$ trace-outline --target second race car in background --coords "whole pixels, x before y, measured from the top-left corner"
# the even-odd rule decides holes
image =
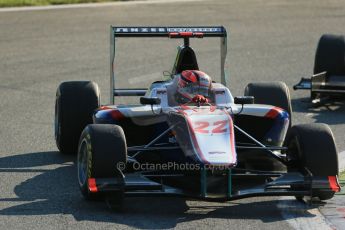
[[[345,37],[342,35],[325,34],[320,38],[316,52],[314,66],[314,75],[310,78],[302,78],[299,83],[294,86],[294,90],[310,90],[310,94],[311,102],[315,105],[319,105],[324,102],[345,100]]]

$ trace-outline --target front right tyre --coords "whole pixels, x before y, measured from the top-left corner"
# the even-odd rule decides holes
[[[313,176],[321,176],[325,177],[338,175],[339,171],[338,166],[338,158],[335,141],[331,130],[328,125],[313,123],[311,124],[304,124],[293,126],[287,134],[285,141],[284,146],[288,147],[287,156],[290,160],[288,167],[289,172],[297,171],[301,172],[306,168],[311,172]],[[316,190],[312,192],[312,196],[317,197],[321,200],[331,199],[334,195],[334,191],[324,191]],[[297,199],[301,201],[303,197],[299,196],[298,195]]]

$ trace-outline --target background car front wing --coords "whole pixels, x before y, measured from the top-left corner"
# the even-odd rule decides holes
[[[328,96],[333,95],[345,95],[345,80],[344,76],[327,76],[327,72],[323,72],[321,73],[313,75],[311,78],[302,78],[298,84],[294,85],[294,90],[310,90],[311,92],[311,99],[312,103],[319,103],[326,100]]]

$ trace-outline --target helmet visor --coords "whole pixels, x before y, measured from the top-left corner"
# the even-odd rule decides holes
[[[210,90],[208,86],[201,85],[197,83],[190,83],[192,84],[188,84],[187,86],[180,89],[182,93],[183,93],[195,96],[196,95],[202,95],[206,97],[209,97],[209,90]]]

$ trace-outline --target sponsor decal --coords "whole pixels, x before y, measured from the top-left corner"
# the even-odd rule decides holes
[[[223,32],[223,28],[221,27],[195,27],[191,28],[179,27],[114,27],[115,33],[161,33],[182,32],[193,32],[214,33],[219,33]]]
[[[161,27],[117,27],[119,28],[115,28],[115,33],[165,33],[167,32],[167,28]]]
[[[207,32],[205,33],[209,32],[211,33],[222,32],[222,28],[220,27],[215,27],[199,28],[186,28],[172,27],[168,27],[167,30],[167,32]]]
[[[226,154],[226,152],[220,151],[210,151],[212,152],[207,152],[212,155],[215,154]]]

